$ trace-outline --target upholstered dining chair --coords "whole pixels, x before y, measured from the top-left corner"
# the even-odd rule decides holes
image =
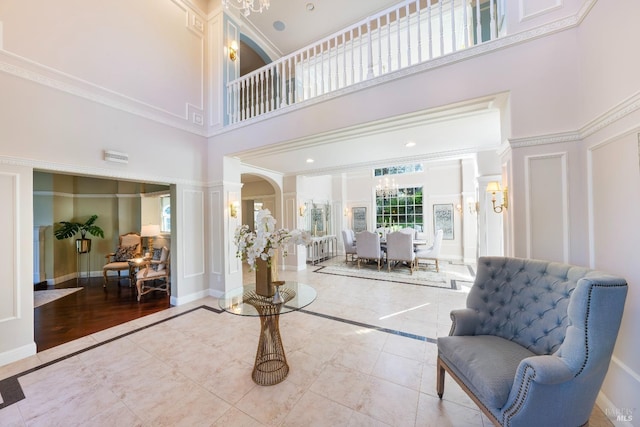
[[[420,269],[419,267],[420,260],[431,260],[435,262],[436,272],[439,272],[439,261],[440,251],[443,239],[443,230],[437,230],[434,240],[433,245],[429,247],[424,248],[420,247],[415,251],[416,259],[416,268]]]
[[[127,271],[127,276],[130,280],[130,266],[127,260],[141,256],[142,246],[141,236],[138,233],[132,232],[119,236],[119,245],[116,252],[110,253],[105,256],[107,263],[103,267],[103,287],[106,287],[108,280],[108,275],[110,271],[116,271],[118,275],[118,281],[120,278],[120,271]]]
[[[396,266],[400,263],[406,262],[410,269],[411,275],[413,273],[416,257],[413,245],[413,233],[409,234],[400,230],[400,231],[389,233],[386,240],[386,258],[388,270],[390,273],[392,266],[392,262]]]
[[[377,263],[378,272],[381,268],[382,256],[382,251],[380,245],[380,236],[376,233],[368,231],[362,231],[356,235],[356,243],[357,241],[356,249],[358,269],[361,265],[361,261],[369,260]]]
[[[349,261],[348,257],[351,255],[351,261],[353,262],[355,261],[354,256],[357,255],[356,246],[353,236],[353,230],[343,230],[342,233],[343,240],[345,252],[345,262]]]
[[[166,246],[161,249],[159,259],[150,259],[144,261],[136,275],[137,300],[141,301],[141,296],[154,291],[163,291],[170,295],[170,252]]]
[[[504,257],[482,257],[478,259],[476,278],[467,297],[466,308],[451,311],[452,326],[449,336],[437,338],[437,394],[443,398],[445,371],[453,378],[496,426],[524,427],[545,426],[582,426],[587,424],[610,363],[623,312],[628,286],[624,279],[595,270],[546,261]]]
[[[417,234],[416,230],[412,228],[407,227],[399,230],[398,231],[402,233],[404,233],[410,235],[415,239]]]

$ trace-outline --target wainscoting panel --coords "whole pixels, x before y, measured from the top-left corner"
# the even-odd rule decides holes
[[[569,261],[568,191],[567,168],[567,153],[557,153],[537,156],[529,156],[525,157],[526,205],[527,257],[532,258],[550,260],[565,263]]]
[[[192,277],[204,274],[204,239],[205,235],[204,218],[204,195],[203,191],[195,190],[185,190],[183,200],[183,216],[182,233],[185,241],[194,243],[190,245],[185,245],[185,253],[183,252],[184,278]],[[198,249],[190,253],[186,251],[186,247]]]
[[[216,219],[218,213],[222,211],[222,192],[218,190],[214,190],[209,192],[210,203],[209,212],[211,228],[210,251],[211,249],[211,273],[214,274],[220,275],[224,273],[223,266],[222,245],[220,242],[224,242],[223,223]]]
[[[562,7],[562,0],[535,0],[537,1],[519,0],[520,20],[522,21],[527,20],[546,13],[553,11]]]
[[[18,255],[20,251],[16,237],[16,233],[19,228],[18,224],[19,218],[17,201],[18,197],[18,175],[10,173],[0,173],[0,194],[4,200],[9,202],[0,204],[0,221],[3,225],[0,229],[0,269],[3,273],[3,282],[0,286],[0,323],[20,318],[20,310],[18,286],[19,282],[19,274]]]

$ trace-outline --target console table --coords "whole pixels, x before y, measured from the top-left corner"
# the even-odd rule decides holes
[[[220,308],[227,312],[237,315],[259,317],[261,325],[260,336],[252,376],[253,381],[260,385],[276,385],[285,379],[289,371],[279,329],[279,315],[299,310],[313,302],[317,295],[315,289],[305,284],[287,281],[280,288],[280,292],[285,302],[278,304],[274,304],[271,297],[265,297],[258,295],[255,291],[255,285],[250,285],[232,290],[224,294],[219,301]]]
[[[311,237],[310,243],[306,246],[307,250],[307,261],[314,265],[324,260],[337,256],[338,244],[337,236],[333,235],[326,235],[328,236]]]

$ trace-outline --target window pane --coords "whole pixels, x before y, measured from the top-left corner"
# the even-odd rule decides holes
[[[403,228],[408,227],[422,230],[423,224],[422,187],[410,187],[408,188],[398,188],[398,196],[386,198],[381,196],[376,196],[376,204],[378,214],[376,218],[376,228],[381,227],[398,227]]]

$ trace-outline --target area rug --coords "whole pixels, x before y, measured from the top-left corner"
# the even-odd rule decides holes
[[[34,293],[34,308],[41,306],[74,293],[84,288],[78,287],[76,288],[71,288],[59,289],[36,291]]]
[[[352,262],[346,263],[342,257],[337,257],[317,265],[318,269],[312,270],[316,273],[342,276],[399,283],[404,283],[413,285],[437,287],[447,289],[455,289],[455,285],[448,281],[446,276],[441,267],[441,272],[429,271],[426,272],[423,265],[420,270],[415,270],[411,275],[409,268],[405,266],[399,266],[388,272],[385,264],[378,272],[376,264],[362,265],[359,270],[357,263]]]

